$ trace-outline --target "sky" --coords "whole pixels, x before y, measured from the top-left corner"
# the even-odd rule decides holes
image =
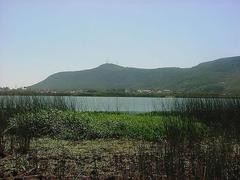
[[[93,68],[107,62],[129,67],[149,68],[170,67],[191,67],[203,62],[225,57],[240,55],[240,0],[234,0],[164,0],[41,0],[0,0],[0,87],[7,86],[15,88],[31,85],[40,81],[57,72],[64,71],[73,71]]]

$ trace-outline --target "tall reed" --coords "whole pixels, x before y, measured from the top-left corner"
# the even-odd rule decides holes
[[[29,112],[35,113],[40,111],[41,110],[49,110],[53,109],[64,110],[74,110],[75,106],[73,101],[68,101],[68,103],[64,97],[56,97],[58,96],[53,97],[33,96],[0,96],[0,156],[3,156],[4,148],[5,148],[6,134],[11,128],[10,123],[10,118],[22,114],[31,113]],[[24,128],[21,133],[24,134]]]
[[[229,135],[233,135],[234,136],[239,133],[240,123],[240,98],[187,98],[185,99],[176,99],[175,103],[172,109],[172,113],[178,114],[181,116],[189,118],[194,118],[201,122],[202,122],[211,127],[217,130],[217,129],[224,132]]]

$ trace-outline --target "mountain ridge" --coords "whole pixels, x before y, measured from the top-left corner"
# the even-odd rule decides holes
[[[95,68],[79,71],[68,71],[60,72],[50,75],[49,77],[42,81],[29,87],[30,89],[47,90],[57,90],[62,91],[66,90],[87,89],[94,89],[96,90],[103,89],[168,89],[174,91],[197,92],[212,92],[216,93],[231,92],[236,92],[240,90],[240,56],[222,58],[215,60],[198,64],[198,65],[188,68],[170,67],[150,69],[128,67],[120,66],[115,64],[107,63],[101,65]]]

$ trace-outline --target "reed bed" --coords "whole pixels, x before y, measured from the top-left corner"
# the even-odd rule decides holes
[[[240,130],[239,132],[240,124],[240,98],[188,98],[183,100],[180,99],[176,99],[175,103],[171,111],[173,114],[177,114],[183,117],[190,119],[195,119],[200,122],[206,124],[207,126],[212,128],[212,131],[217,133],[219,131],[226,136],[240,137]]]
[[[67,141],[47,139],[35,140],[31,150],[28,154],[15,157],[11,157],[10,161],[5,160],[5,165],[11,162],[17,165],[15,168],[22,174],[29,177],[36,175],[42,178],[48,178],[63,179],[67,178],[74,179],[105,179],[109,178],[114,179],[200,179],[236,179],[240,176],[239,165],[240,149],[235,147],[235,144],[227,142],[223,139],[220,140],[212,139],[203,143],[197,143],[190,147],[184,144],[179,144],[174,147],[166,141],[156,143],[145,141],[137,141],[109,139],[86,141],[82,141],[78,143],[74,143]],[[23,177],[19,175],[17,177]]]
[[[24,114],[31,113],[29,112],[35,113],[39,112],[41,110],[49,110],[47,111],[56,110],[74,110],[75,107],[73,102],[70,102],[66,103],[66,100],[62,97],[51,97],[29,96],[1,96],[0,99],[0,157],[4,155],[3,152],[5,148],[6,141],[9,139],[8,134],[9,136],[9,131],[12,131],[13,124],[11,124],[11,118]],[[22,125],[22,127],[18,129],[18,134],[22,136],[23,138],[26,134],[27,130],[31,124],[27,124],[29,123],[20,119],[19,118],[19,123],[22,122],[20,123],[26,122],[24,128]],[[24,142],[20,143],[22,145],[26,147],[29,146],[29,140],[24,140]],[[25,149],[27,148],[22,148]]]
[[[23,158],[19,166],[23,167],[23,162],[29,165],[25,170],[33,175],[37,173],[44,174],[49,170],[49,175],[62,179],[68,177],[71,168],[75,170],[71,173],[71,178],[83,177],[85,175],[93,179],[106,178],[113,178],[158,179],[236,179],[240,177],[240,145],[239,141],[240,115],[240,98],[234,98],[225,99],[217,98],[196,98],[176,99],[172,108],[165,111],[136,114],[113,112],[77,112],[74,101],[62,97],[12,96],[0,97],[0,171],[1,169],[1,159],[10,154]],[[37,157],[31,154],[34,148],[30,144],[44,138],[47,138],[61,142],[63,141],[74,142],[94,141],[99,139],[112,141],[116,140],[137,141],[137,147],[132,147],[135,151],[132,153],[128,152],[112,154],[104,158],[97,148],[86,162],[83,158],[79,163],[79,157],[74,156],[68,151],[54,158],[49,154],[45,157]],[[52,165],[47,166],[52,161],[51,157],[56,161],[54,169],[51,169]],[[82,171],[82,164],[85,166],[91,165],[87,171]],[[55,152],[63,147],[57,146],[54,150]],[[105,150],[110,151],[112,147],[104,147]],[[0,173],[0,177],[11,177],[4,175]],[[105,165],[102,170],[100,164]],[[39,149],[45,151],[43,146]],[[46,166],[41,170],[40,166]],[[27,159],[30,155],[33,158]],[[34,172],[29,171],[34,168]],[[71,160],[70,164],[67,163]]]

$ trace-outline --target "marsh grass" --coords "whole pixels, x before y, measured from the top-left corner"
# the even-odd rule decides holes
[[[27,150],[29,146],[30,140],[32,134],[28,132],[30,128],[34,124],[29,122],[32,122],[26,120],[32,120],[35,118],[32,116],[27,118],[19,116],[23,114],[34,113],[40,112],[38,111],[43,110],[54,110],[52,109],[65,110],[74,109],[74,102],[67,103],[63,97],[47,97],[49,98],[38,96],[1,96],[0,99],[0,156],[3,156],[6,143],[5,141],[9,138],[7,135],[10,132],[12,136],[15,131],[14,138],[10,138],[12,140],[11,141],[17,138],[19,141],[20,146],[23,151]],[[13,127],[17,125],[10,121],[10,119],[16,116],[18,117],[18,130],[13,131]],[[39,129],[35,129],[31,131],[36,131]],[[39,123],[36,121],[35,123]]]
[[[110,113],[94,112],[96,113],[68,111],[54,110],[50,111],[42,110],[36,113],[29,113],[16,116],[10,119],[11,129],[10,133],[19,135],[23,134],[23,138],[28,134],[32,137],[46,136],[50,137],[54,137],[59,139],[72,140],[96,139],[97,138],[124,138],[141,139],[151,141],[161,141],[166,137],[170,136],[173,130],[175,133],[174,137],[178,131],[181,135],[184,138],[189,132],[193,133],[187,137],[193,136],[194,132],[198,137],[203,135],[206,130],[207,132],[207,127],[197,122],[191,124],[186,121],[182,122],[182,120],[177,117],[166,117],[145,115],[133,114]],[[176,135],[180,138],[179,134]],[[23,133],[20,133],[23,129]]]
[[[240,174],[239,167],[239,149],[237,150],[234,143],[226,141],[226,139],[212,139],[206,140],[200,143],[195,143],[190,149],[186,144],[178,145],[174,150],[172,146],[168,141],[156,142],[151,142],[142,140],[112,139],[100,139],[76,142],[48,138],[44,139],[35,139],[31,145],[31,151],[27,154],[22,156],[22,162],[16,159],[12,162],[18,161],[18,168],[24,165],[27,171],[36,168],[35,174],[40,174],[51,175],[57,179],[70,177],[70,179],[79,178],[94,178],[99,179],[114,178],[118,177],[128,179],[238,179]],[[34,162],[33,159],[37,159],[37,163]],[[10,162],[6,162],[8,165]]]
[[[240,163],[239,145],[240,111],[240,98],[230,98],[226,99],[218,98],[188,98],[186,99],[176,99],[170,111],[166,109],[160,112],[152,112],[149,114],[168,117],[177,117],[175,120],[171,118],[167,121],[164,121],[165,139],[165,143],[160,145],[156,152],[152,152],[153,156],[160,154],[165,158],[159,159],[154,163],[161,162],[164,164],[159,168],[165,171],[162,175],[166,177],[176,179],[176,178],[185,179],[191,178],[208,179],[237,179],[240,175]],[[146,159],[153,159],[147,154],[141,156],[139,163],[146,162]],[[142,172],[143,175],[157,173],[153,171],[151,173]],[[199,123],[203,129],[196,126]],[[143,150],[140,149],[140,155]],[[145,171],[148,167],[144,167]]]
[[[0,141],[0,155],[3,156],[7,148],[13,149],[16,148],[22,152],[29,152],[30,145],[32,141],[40,138],[51,138],[60,141],[65,140],[75,142],[89,140],[93,141],[99,139],[123,139],[139,141],[141,142],[133,156],[126,153],[122,155],[117,154],[114,169],[126,178],[133,174],[142,179],[166,178],[177,179],[190,179],[194,177],[197,179],[229,179],[239,177],[240,168],[239,141],[239,135],[240,99],[236,98],[227,99],[213,98],[198,98],[176,99],[171,109],[166,109],[160,112],[156,111],[154,112],[138,114],[134,113],[106,112],[76,112],[75,102],[61,97],[0,97]],[[90,161],[93,165],[92,177],[98,178],[99,174],[99,161],[104,158],[96,152]],[[58,165],[60,170],[57,175],[62,178],[66,175],[67,167],[67,162],[70,153],[66,153],[62,159],[59,159]],[[149,147],[149,141],[154,145]]]
[[[224,134],[224,136],[231,136],[236,138],[239,137],[240,119],[240,98],[224,98],[226,99],[220,98],[188,98],[184,100],[176,100],[172,110],[172,112],[186,118],[191,119],[195,119],[199,122],[203,123],[212,128],[212,132],[217,133]]]

